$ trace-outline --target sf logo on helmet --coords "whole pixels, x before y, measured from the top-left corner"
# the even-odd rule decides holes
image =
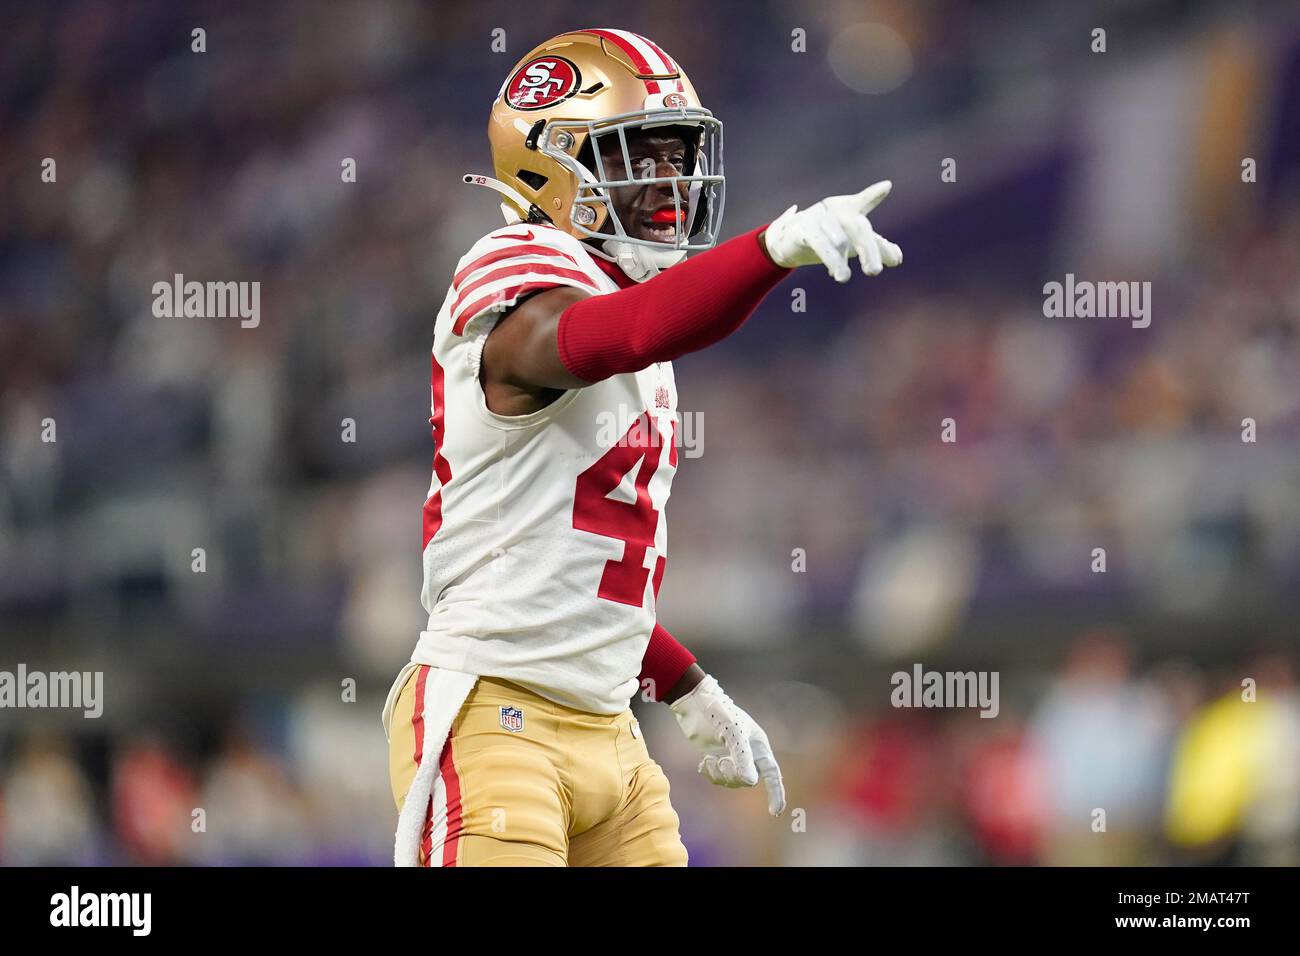
[[[519,68],[509,82],[506,89],[506,101],[513,109],[530,110],[547,108],[569,97],[577,90],[580,80],[580,74],[575,64],[562,57],[539,57],[530,61]]]

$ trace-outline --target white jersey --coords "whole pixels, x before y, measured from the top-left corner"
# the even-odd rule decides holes
[[[555,286],[573,286],[598,295],[620,288],[578,240],[552,227],[514,223],[486,235],[462,259],[435,324],[432,369],[433,478],[424,510],[423,603],[430,616],[412,657],[413,662],[514,681],[557,703],[594,713],[619,714],[636,691],[641,661],[655,622],[655,601],[667,558],[665,508],[676,467],[676,391],[670,362],[566,392],[545,409],[523,416],[502,416],[488,409],[478,375],[485,338],[505,310],[530,293]]]

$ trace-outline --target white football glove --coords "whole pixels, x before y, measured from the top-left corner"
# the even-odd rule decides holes
[[[776,264],[786,268],[822,263],[837,282],[847,282],[851,276],[848,261],[857,254],[864,274],[875,276],[884,268],[896,266],[902,263],[902,249],[875,232],[866,216],[889,194],[893,184],[887,180],[873,184],[857,194],[829,197],[800,212],[793,205],[767,227],[763,237],[769,255]]]
[[[712,676],[706,676],[697,686],[670,705],[679,725],[689,741],[705,754],[697,770],[713,783],[731,788],[756,786],[761,778],[767,791],[769,813],[776,817],[785,809],[786,799],[780,769],[775,760],[766,734],[749,715],[732,701]]]

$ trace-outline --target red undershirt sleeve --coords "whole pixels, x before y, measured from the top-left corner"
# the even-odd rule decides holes
[[[636,286],[582,300],[563,311],[557,328],[558,350],[565,367],[578,378],[595,383],[616,374],[638,371],[657,361],[669,361],[712,344],[732,333],[749,317],[765,295],[791,271],[773,264],[760,243],[762,226],[685,261]]]
[[[643,688],[647,680],[653,681],[648,688],[655,701],[661,701],[664,694],[673,688],[696,660],[695,656],[660,625],[656,623],[643,657],[639,679]]]

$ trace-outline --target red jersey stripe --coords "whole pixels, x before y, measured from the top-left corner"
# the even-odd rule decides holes
[[[430,495],[423,508],[423,550],[441,527],[442,521],[442,490],[452,479],[451,468],[442,453],[445,440],[444,393],[444,371],[431,352],[431,370],[432,433],[435,444],[433,464],[433,471],[439,482],[439,487]]]
[[[512,276],[531,274],[548,275],[575,280],[594,291],[598,291],[596,284],[587,274],[582,271],[545,263],[523,263],[515,265],[498,267],[460,289],[457,298],[449,308],[454,320],[458,318],[463,305],[471,293],[489,283]]]
[[[537,281],[508,287],[484,296],[464,308],[452,329],[454,334],[462,334],[465,326],[470,319],[496,304],[502,303],[529,292],[559,287],[564,283]]]
[[[488,253],[475,260],[457,272],[453,278],[452,285],[456,286],[472,273],[494,262],[526,255],[534,255],[560,257],[578,266],[577,261],[571,256],[551,246],[536,244],[523,244],[505,247]]]

